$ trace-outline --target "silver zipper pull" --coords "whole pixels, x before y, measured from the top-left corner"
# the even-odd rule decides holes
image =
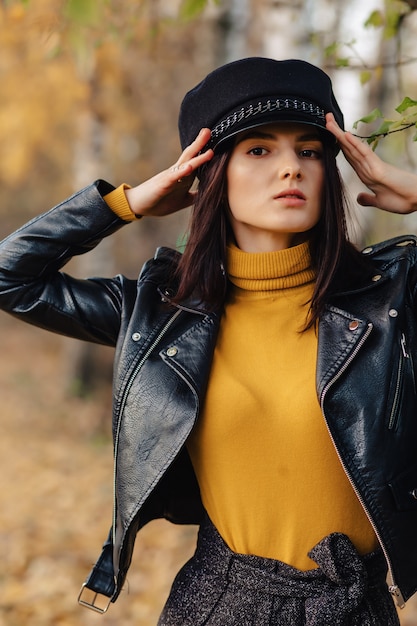
[[[402,333],[401,338],[401,347],[404,358],[409,358],[409,355],[406,348],[406,340],[405,335],[406,334]]]
[[[403,596],[398,586],[396,585],[390,585],[389,588],[389,593],[395,598],[396,604],[397,604],[399,608],[404,608],[405,604],[405,601]]]

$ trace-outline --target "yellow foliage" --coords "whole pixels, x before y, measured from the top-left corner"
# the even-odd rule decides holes
[[[71,118],[75,108],[82,106],[86,100],[88,91],[76,75],[73,64],[68,53],[53,54],[62,44],[63,35],[57,28],[56,2],[49,0],[42,0],[35,3],[29,3],[26,8],[20,3],[12,4],[7,10],[3,10],[0,25],[0,73],[3,95],[0,110],[0,176],[10,184],[18,184],[22,179],[40,152],[55,151],[54,139],[59,139],[59,133],[71,127]]]
[[[0,209],[3,218],[7,212],[6,204],[11,202],[24,219],[29,212],[48,207],[81,185],[101,176],[115,183],[136,181],[151,175],[176,160],[179,147],[176,129],[178,108],[183,94],[212,68],[217,49],[214,28],[201,28],[194,22],[186,24],[177,19],[180,0],[135,0],[97,0],[95,10],[85,18],[84,9],[87,4],[91,7],[92,0],[71,0],[71,12],[69,0],[9,0],[0,4],[0,78],[2,87],[0,109],[0,181],[3,199]]]

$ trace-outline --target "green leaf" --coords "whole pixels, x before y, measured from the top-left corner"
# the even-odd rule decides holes
[[[338,50],[339,45],[336,41],[325,48],[324,53],[327,58],[336,55]]]
[[[384,17],[383,13],[379,10],[373,10],[367,19],[364,24],[365,27],[371,27],[378,28],[384,25]]]
[[[392,120],[391,119],[390,132],[391,132],[399,130],[405,127],[405,122],[403,118],[399,120],[394,121]]]
[[[405,15],[411,11],[410,7],[407,2],[405,2],[402,0],[385,0],[385,4],[386,10],[384,34],[385,39],[389,39],[397,35],[399,26],[401,23],[401,18]]]
[[[339,67],[348,67],[349,65],[349,58],[342,58],[340,57],[336,59],[336,66]]]
[[[371,80],[372,74],[370,70],[364,70],[360,72],[360,81],[361,85],[363,85],[367,83]]]
[[[373,134],[377,136],[385,135],[389,132],[393,125],[392,121],[388,120],[384,120],[380,126],[375,130]]]
[[[356,121],[353,125],[354,128],[357,128],[358,124],[362,122],[367,124],[383,118],[383,114],[381,112],[378,108],[376,108],[367,115],[363,117]]]
[[[209,0],[183,0],[180,7],[180,14],[182,18],[187,20],[192,19],[199,15],[205,8]]]
[[[403,101],[401,103],[395,110],[400,114],[404,112],[411,107],[417,106],[417,101],[412,99],[408,97],[404,97]]]

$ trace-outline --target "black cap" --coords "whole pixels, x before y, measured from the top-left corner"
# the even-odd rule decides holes
[[[202,127],[209,127],[212,132],[211,138],[206,147],[219,151],[221,147],[227,147],[227,140],[244,130],[272,122],[283,121],[302,122],[325,129],[325,114],[329,112],[333,113],[338,124],[343,130],[344,126],[343,116],[333,93],[331,80],[327,74],[319,68],[303,60],[277,60],[259,57],[250,57],[226,64],[216,69],[185,95],[181,105],[179,117],[179,131],[181,144],[183,149],[195,139]]]

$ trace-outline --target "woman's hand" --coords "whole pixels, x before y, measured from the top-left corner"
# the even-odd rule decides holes
[[[210,139],[210,129],[204,128],[200,132],[195,141],[186,148],[173,166],[163,171],[137,186],[125,191],[131,210],[138,216],[165,216],[190,206],[194,200],[195,192],[189,191],[194,180],[196,169],[213,158],[213,151],[210,149],[199,155],[199,153]]]
[[[381,160],[372,150],[370,146],[348,132],[342,131],[335,120],[333,114],[329,113],[326,116],[326,127],[336,138],[347,160],[353,168],[362,182],[367,186],[372,193],[361,192],[357,198],[358,203],[364,206],[373,206],[392,213],[406,214],[417,211],[417,175],[400,169]]]

